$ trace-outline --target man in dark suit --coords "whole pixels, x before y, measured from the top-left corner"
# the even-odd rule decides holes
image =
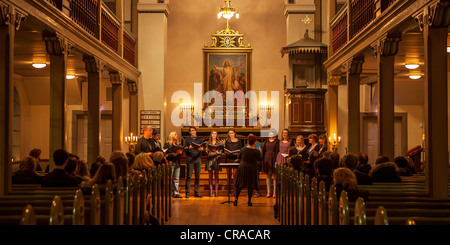
[[[135,147],[135,153],[136,157],[139,153],[146,153],[151,157],[152,157],[154,152],[158,147],[155,143],[154,139],[151,137],[153,132],[153,129],[149,126],[144,126],[143,129],[143,136],[139,138]]]
[[[201,163],[201,152],[203,151],[203,147],[199,147],[197,148],[192,146],[192,143],[196,143],[199,144],[203,143],[203,139],[197,136],[196,128],[192,126],[189,129],[190,137],[185,138],[185,147],[188,147],[188,150],[186,152],[187,160],[186,164],[187,166],[186,187],[186,198],[190,197],[189,196],[190,190],[190,183],[192,178],[192,174],[195,169],[195,183],[194,187],[195,197],[203,197],[199,194]]]
[[[53,157],[55,164],[54,170],[42,178],[41,185],[43,187],[75,187],[79,185],[79,183],[75,177],[66,172],[65,167],[68,161],[69,155],[64,149],[59,149],[54,152]]]

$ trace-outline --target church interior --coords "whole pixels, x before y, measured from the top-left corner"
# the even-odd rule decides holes
[[[186,225],[194,224],[305,225],[401,224],[450,225],[449,178],[449,100],[450,0],[116,0],[0,0],[0,99],[0,176],[0,224],[49,224],[49,215],[60,224],[146,224],[149,213],[159,224]],[[196,126],[197,135],[206,141],[213,130],[225,141],[231,127],[244,146],[252,133],[261,145],[269,140],[268,132],[274,128],[280,140],[285,129],[293,141],[300,135],[308,145],[311,135],[324,136],[326,148],[342,158],[350,153],[366,153],[370,169],[376,169],[378,156],[387,156],[392,163],[398,157],[406,157],[414,175],[401,177],[401,182],[379,182],[357,187],[369,191],[369,199],[348,200],[347,191],[339,198],[312,176],[297,172],[287,165],[277,164],[273,198],[266,198],[268,174],[262,171],[258,179],[260,197],[254,199],[254,211],[242,209],[238,211],[239,219],[229,216],[234,212],[231,204],[219,204],[229,199],[230,188],[225,169],[219,172],[219,199],[211,197],[206,168],[207,156],[203,153],[200,180],[201,198],[177,199],[172,196],[172,166],[169,162],[153,168],[139,177],[124,176],[120,183],[106,186],[106,190],[78,191],[79,187],[44,187],[34,184],[12,184],[13,175],[22,169],[22,163],[33,149],[39,149],[40,175],[55,168],[54,152],[61,148],[85,162],[90,169],[100,155],[108,161],[115,151],[134,153],[136,143],[149,126],[160,134],[160,143],[164,146],[172,132],[177,132],[182,145],[190,133],[190,126]],[[181,156],[179,188],[183,196],[188,173],[186,156]],[[183,208],[192,209],[196,205],[215,214],[194,215],[185,213]]]

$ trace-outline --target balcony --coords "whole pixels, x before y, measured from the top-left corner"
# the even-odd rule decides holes
[[[397,0],[348,0],[330,22],[331,38],[331,50],[330,54],[334,54],[360,33],[371,23],[377,18],[385,13]]]
[[[104,45],[135,67],[135,55],[136,37],[124,27],[124,25],[108,7],[103,1],[95,0],[40,0],[41,4],[45,4],[53,6],[56,11],[60,11],[67,16],[88,35],[100,41]]]

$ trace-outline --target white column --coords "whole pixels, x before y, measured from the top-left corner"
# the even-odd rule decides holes
[[[139,1],[138,6],[138,20],[140,24],[138,26],[138,48],[139,52],[138,61],[138,69],[142,72],[138,90],[139,106],[139,110],[160,110],[163,116],[165,95],[164,91],[165,77],[165,67],[167,47],[167,20],[170,9],[168,3],[157,3],[156,0]],[[161,116],[161,142],[167,136],[164,131],[165,117]]]

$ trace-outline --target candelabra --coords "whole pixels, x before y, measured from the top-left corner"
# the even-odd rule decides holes
[[[137,144],[138,138],[137,136],[133,136],[133,133],[131,133],[130,136],[126,136],[125,138],[125,142],[129,145],[129,152],[134,152],[135,150],[135,145]]]
[[[331,146],[332,150],[332,152],[336,152],[337,150],[338,145],[340,142],[340,136],[336,137],[336,136],[335,132],[334,135],[333,140],[330,136],[329,138],[329,142]]]
[[[271,118],[271,112],[273,111],[274,107],[274,105],[272,104],[260,104],[259,106],[259,110],[260,114],[265,115],[267,115],[267,118]]]

